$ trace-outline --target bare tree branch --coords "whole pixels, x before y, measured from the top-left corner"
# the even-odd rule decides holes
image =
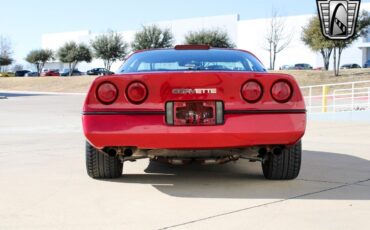
[[[277,54],[281,52],[289,46],[292,40],[292,33],[286,30],[285,21],[284,19],[280,17],[277,10],[276,9],[272,9],[271,19],[270,20],[265,37],[265,40],[264,49],[268,51],[270,55],[269,54],[270,60],[270,69],[275,69],[275,65],[277,57]]]

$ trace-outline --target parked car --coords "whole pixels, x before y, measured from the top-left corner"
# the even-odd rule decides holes
[[[60,76],[60,74],[58,70],[49,70],[45,72],[43,72],[42,71],[41,76]]]
[[[112,75],[115,73],[113,72],[112,72],[104,68],[95,68],[87,71],[87,75]]]
[[[25,74],[25,77],[38,77],[39,75],[39,73],[37,72],[27,72],[29,73]]]
[[[82,124],[86,140],[86,171],[91,178],[117,178],[121,176],[124,162],[130,162],[145,158],[177,165],[190,163],[211,164],[220,164],[243,159],[261,162],[264,176],[268,179],[278,180],[293,179],[297,177],[300,170],[302,149],[300,141],[304,134],[306,126],[306,111],[303,97],[295,78],[286,74],[269,74],[253,54],[243,50],[214,48],[204,45],[181,45],[171,49],[161,49],[136,52],[125,61],[117,75],[96,78],[88,91],[83,109]],[[239,66],[236,71],[232,66]]]
[[[370,60],[367,60],[363,66],[363,68],[370,68]]]
[[[83,73],[76,69],[74,71],[73,69],[72,76],[79,76],[83,75]],[[61,76],[69,76],[70,74],[70,70],[67,69],[63,71],[60,75]]]
[[[361,68],[361,66],[357,64],[353,63],[349,64],[345,64],[341,66],[341,69],[352,69]]]
[[[298,63],[300,64],[295,64],[293,68],[293,69],[298,70],[311,70],[314,68],[310,65],[305,63]]]
[[[26,70],[18,70],[20,71],[16,71],[15,74],[16,77],[24,77],[25,75],[26,74],[32,71]]]
[[[12,72],[0,72],[0,77],[13,77],[16,75]]]
[[[279,70],[289,70],[293,68],[293,66],[289,65],[284,65],[280,67]]]

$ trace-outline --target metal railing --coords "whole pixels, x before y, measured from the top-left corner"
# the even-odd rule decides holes
[[[351,111],[366,110],[370,110],[370,87],[364,87],[362,88],[344,89],[340,89],[334,90],[333,100],[333,104],[334,112]]]
[[[319,112],[336,112],[353,111],[357,111],[370,110],[370,81],[356,81],[358,82],[353,82],[333,84],[318,85],[301,87],[302,92],[304,97],[308,112],[312,113]]]

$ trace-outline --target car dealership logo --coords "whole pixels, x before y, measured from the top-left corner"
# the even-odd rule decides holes
[[[354,35],[360,8],[360,0],[317,0],[317,5],[322,28],[322,32],[324,36],[330,39],[337,40],[344,40],[350,38]]]
[[[173,89],[172,92],[174,94],[217,94],[217,89],[209,88],[211,89]]]

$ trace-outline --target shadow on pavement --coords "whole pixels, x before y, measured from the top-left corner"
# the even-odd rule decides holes
[[[370,179],[370,161],[356,157],[342,154],[308,151],[304,151],[303,156],[303,162],[300,175],[296,180],[288,181],[269,181],[264,179],[260,165],[260,163],[251,163],[242,159],[236,163],[231,163],[223,165],[207,166],[196,165],[176,166],[151,161],[143,174],[124,174],[122,178],[114,180],[109,180],[110,182],[131,184],[147,184],[151,185],[161,192],[168,195],[176,197],[219,198],[273,199],[285,199],[305,195],[300,199],[319,199],[352,200],[370,200],[370,183],[362,185],[356,183],[360,181],[365,181]]]

